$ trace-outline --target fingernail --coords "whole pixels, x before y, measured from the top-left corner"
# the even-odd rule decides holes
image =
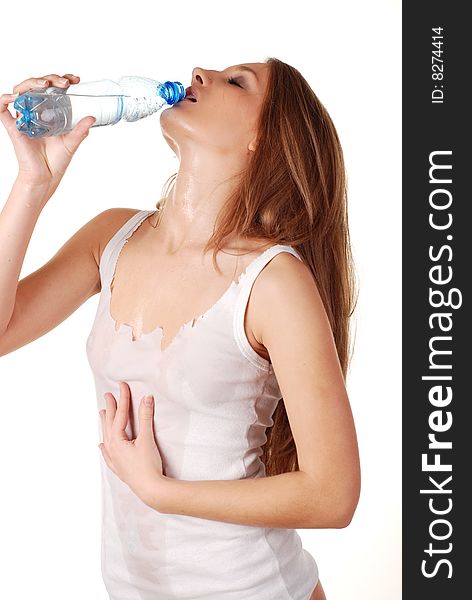
[[[39,79],[38,82],[41,85],[45,84],[46,82],[47,84],[47,81],[43,79]]]
[[[66,78],[59,78],[59,81],[63,82],[67,82],[70,81]]]

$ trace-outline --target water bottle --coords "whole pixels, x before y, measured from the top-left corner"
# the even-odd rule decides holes
[[[122,120],[135,121],[155,113],[165,104],[172,105],[185,98],[185,89],[180,82],[167,81],[163,83],[149,78],[134,76],[124,76],[116,81],[106,79],[69,85],[68,88],[49,87],[43,90],[31,90],[19,96],[14,102],[14,107],[21,115],[16,122],[17,129],[31,138],[59,135],[71,131],[84,116],[93,116],[97,120],[91,127],[113,125]]]

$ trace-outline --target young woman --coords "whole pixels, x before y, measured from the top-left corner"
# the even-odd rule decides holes
[[[75,151],[88,134],[94,118],[84,117],[68,135],[32,140],[17,131],[8,107],[12,95],[1,95],[0,118],[13,143],[19,164],[18,176],[0,216],[0,289],[0,353],[7,354],[49,332],[94,294],[101,292],[97,312],[87,343],[87,354],[94,375],[103,441],[100,445],[103,487],[102,572],[110,599],[171,600],[321,600],[325,597],[314,558],[303,548],[296,528],[341,528],[350,524],[360,494],[360,468],[355,428],[345,385],[349,354],[349,320],[354,308],[353,272],[347,223],[345,174],[341,146],[329,115],[299,71],[272,57],[263,62],[232,66],[220,71],[194,68],[186,99],[160,113],[162,134],[179,159],[179,169],[155,210],[107,209],[78,230],[46,265],[18,282],[26,250],[40,212],[55,191]],[[79,81],[76,75],[45,75],[45,85],[66,86]],[[21,94],[41,82],[33,77],[13,87]]]

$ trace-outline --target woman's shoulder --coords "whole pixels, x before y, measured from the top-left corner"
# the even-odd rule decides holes
[[[251,321],[253,333],[258,341],[262,340],[263,323],[267,320],[268,306],[274,305],[275,299],[281,305],[279,310],[293,312],[299,301],[311,301],[317,292],[316,285],[310,268],[299,258],[290,252],[281,251],[270,257],[268,261],[257,275],[254,282],[251,295],[252,299]]]
[[[104,249],[115,234],[127,222],[135,215],[144,209],[117,207],[115,208],[110,208],[100,213],[93,219],[96,230],[96,234],[97,246],[95,250],[98,263],[99,264]]]

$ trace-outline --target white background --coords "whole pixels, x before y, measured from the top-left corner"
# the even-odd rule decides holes
[[[399,0],[257,2],[244,0],[234,5],[207,1],[167,3],[80,2],[72,5],[57,0],[41,3],[25,1],[17,8],[4,9],[0,23],[0,93],[11,93],[14,85],[31,76],[76,73],[85,81],[129,75],[178,80],[188,87],[193,66],[219,70],[243,62],[261,62],[272,55],[298,68],[330,113],[340,136],[348,169],[350,230],[360,289],[356,320],[355,352],[347,384],[358,435],[362,467],[362,493],[355,517],[347,529],[299,530],[304,545],[316,559],[328,600],[398,600],[401,596],[401,78],[401,6]],[[52,600],[104,600],[107,596],[100,574],[100,490],[95,389],[84,348],[99,298],[94,296],[56,329],[32,343],[0,359],[1,434],[0,559],[0,596],[8,599],[45,598]],[[154,208],[166,177],[178,169],[178,162],[161,135],[158,113],[141,121],[93,129],[77,152],[59,188],[41,214],[30,243],[21,274],[22,278],[43,265],[79,227],[108,207]],[[16,159],[9,138],[0,123],[0,207],[4,206],[17,172]]]

